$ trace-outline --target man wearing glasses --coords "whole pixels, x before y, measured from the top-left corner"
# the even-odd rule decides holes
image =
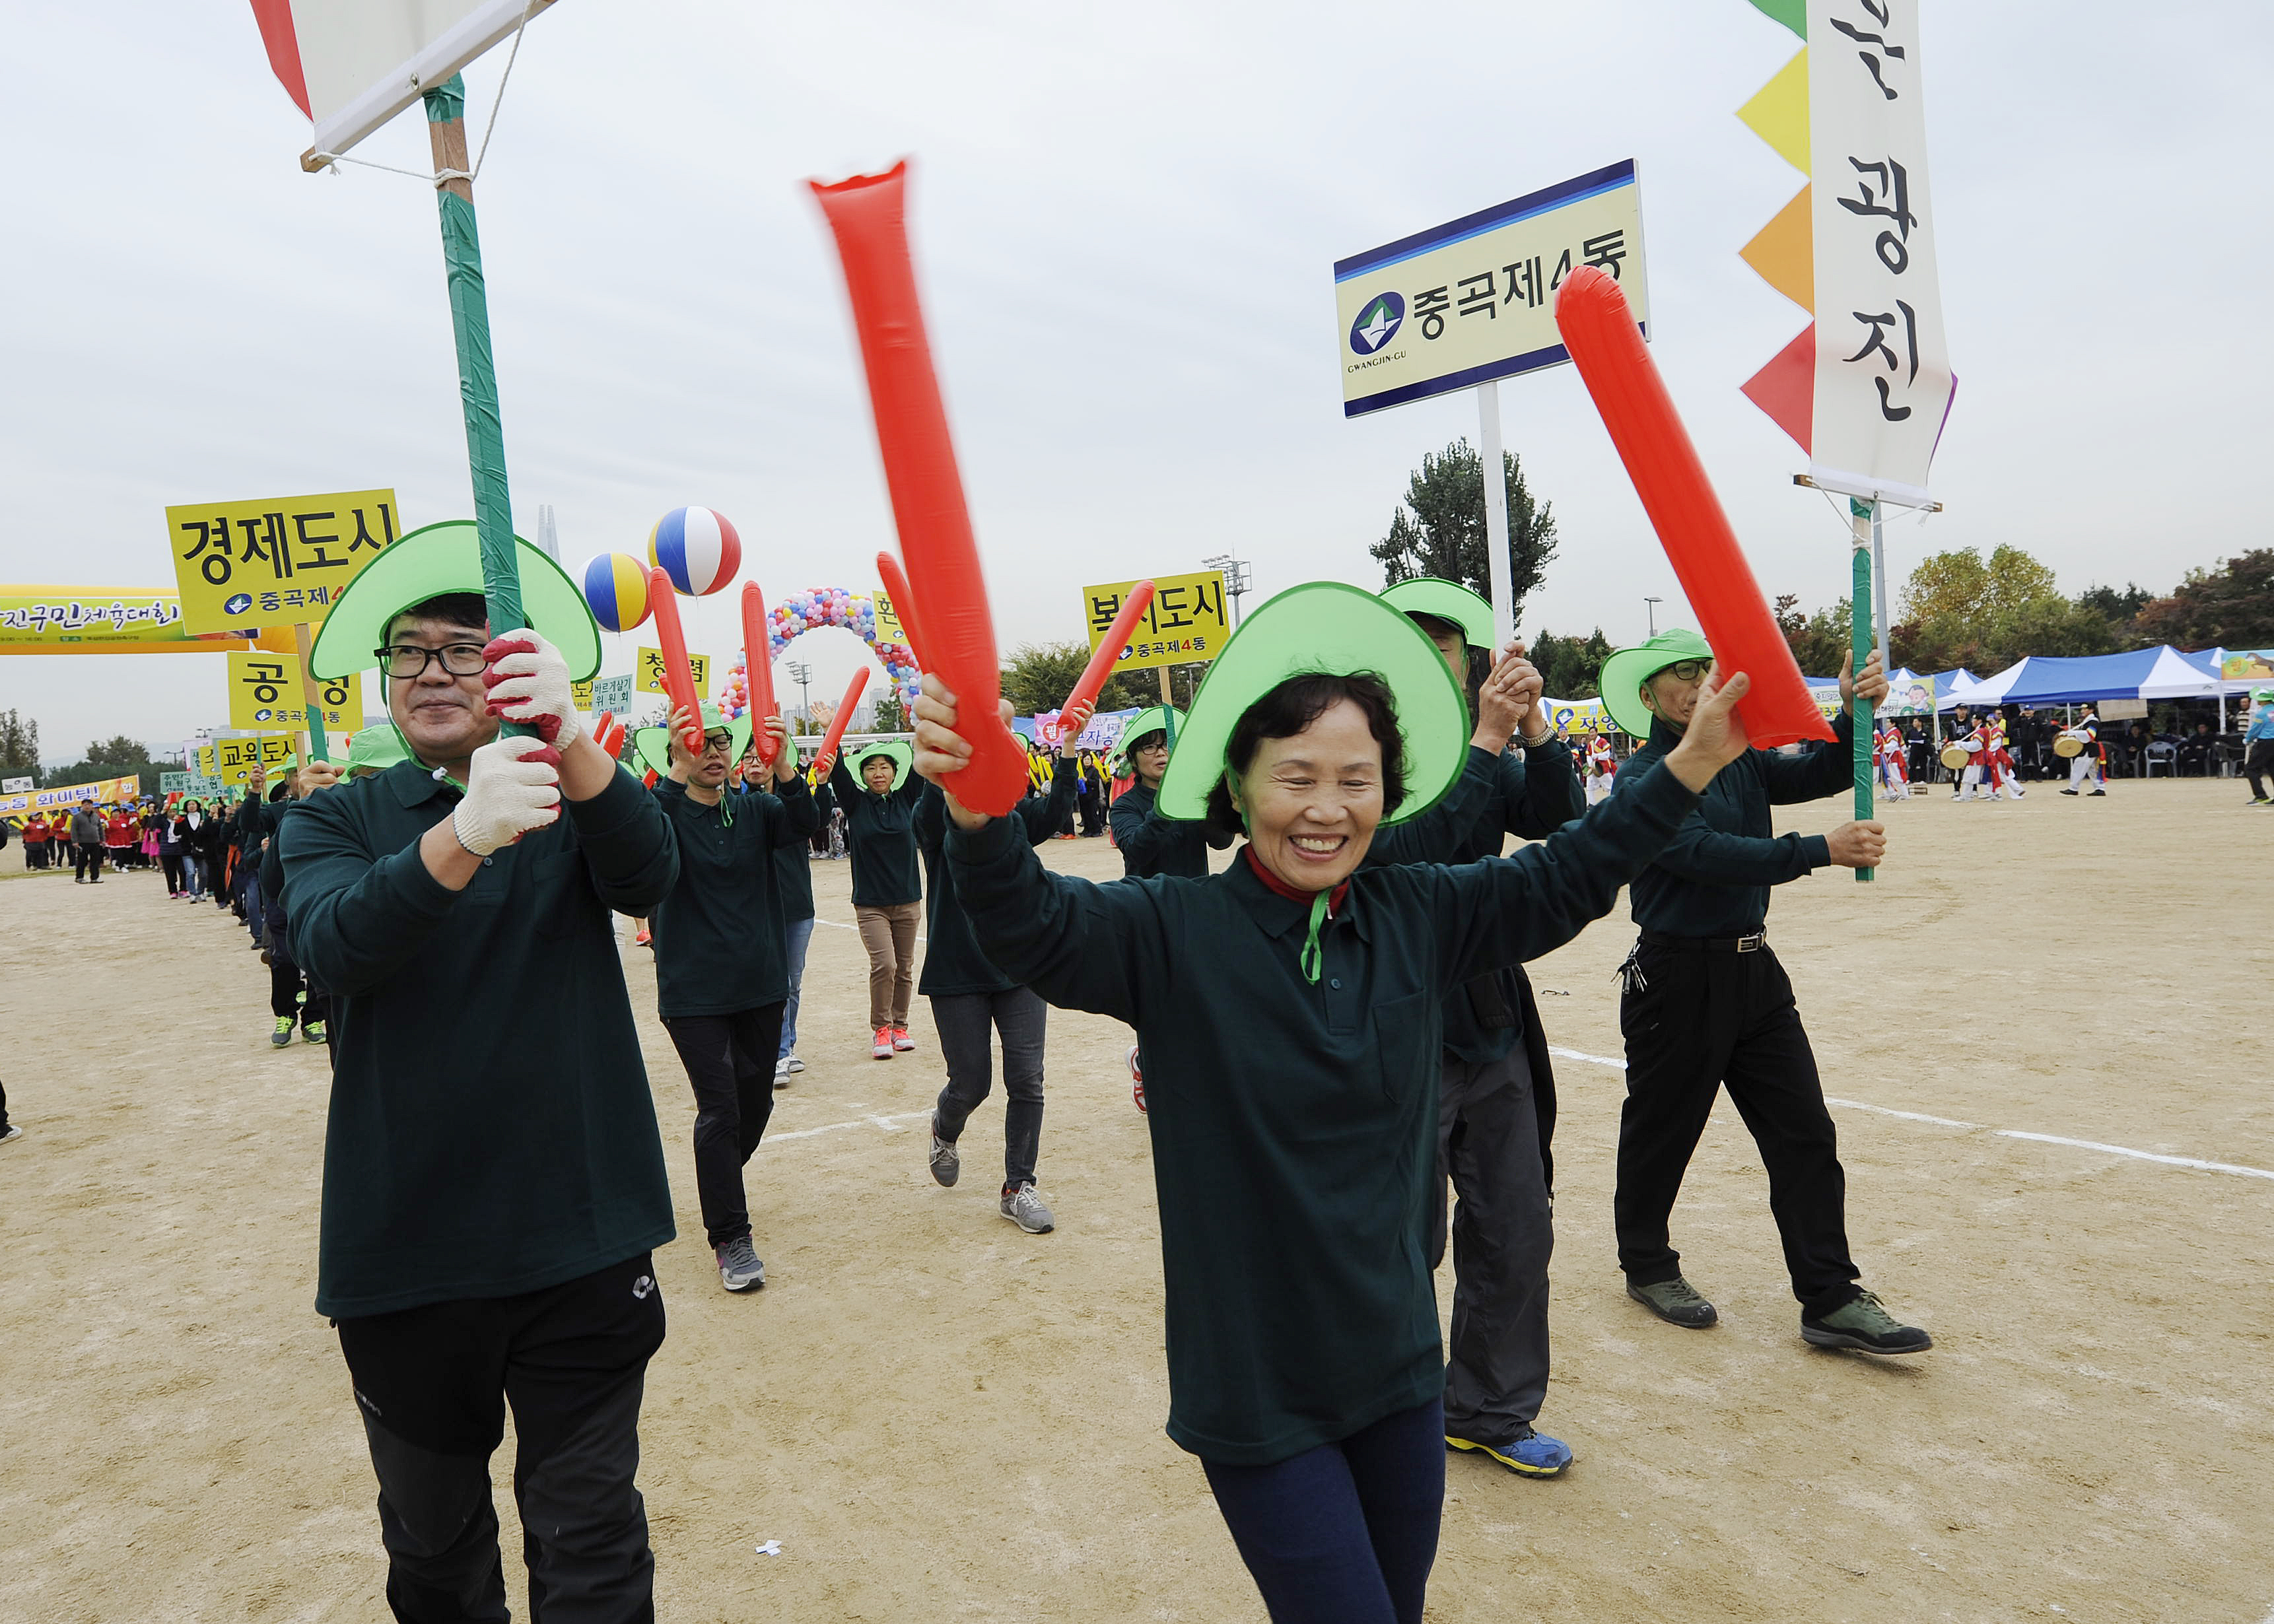
[[[410,756],[382,771],[317,793],[284,821],[278,835],[294,953],[333,998],[335,1071],[327,1138],[316,1308],[336,1324],[377,1477],[390,1609],[403,1620],[505,1617],[505,1590],[487,1467],[512,1403],[518,1450],[514,1475],[534,1614],[595,1620],[651,1618],[653,1560],[635,1474],[644,1372],[666,1329],[651,1253],[674,1236],[661,1147],[609,913],[645,913],[668,893],[678,867],[671,830],[655,800],[594,742],[574,710],[568,663],[538,630],[490,639],[471,550],[425,565],[427,597],[374,620],[389,712]],[[533,727],[537,736],[501,737],[501,718]]]
[[[1676,1193],[1719,1092],[1725,1084],[1762,1156],[1804,1339],[1813,1345],[1886,1354],[1920,1353],[1932,1345],[1925,1331],[1900,1324],[1858,1281],[1844,1229],[1844,1177],[1811,1045],[1797,1013],[1790,981],[1765,940],[1770,888],[1826,866],[1878,867],[1885,853],[1884,829],[1876,822],[1843,822],[1825,835],[1773,834],[1770,808],[1847,792],[1854,787],[1853,698],[1859,693],[1877,708],[1888,688],[1875,651],[1855,680],[1843,673],[1834,741],[1805,746],[1795,756],[1753,748],[1721,770],[1666,851],[1630,884],[1631,913],[1641,936],[1623,967],[1621,1022],[1627,1057],[1627,1089],[1619,1136],[1615,1221],[1628,1294],[1669,1324],[1703,1330],[1717,1322],[1717,1310],[1684,1279],[1668,1228]],[[1676,628],[1606,659],[1601,676],[1602,702],[1621,727],[1648,741],[1629,763],[1641,772],[1682,739],[1713,655],[1698,634]]]
[[[750,729],[747,718],[728,726],[716,705],[702,705],[703,749],[690,754],[682,737],[694,718],[675,709],[667,726],[669,772],[652,789],[674,831],[679,855],[677,882],[651,917],[659,1016],[688,1072],[697,1105],[693,1146],[701,1210],[723,1289],[740,1293],[764,1285],[764,1267],[755,1250],[742,1173],[771,1116],[776,1057],[788,993],[785,909],[775,853],[809,839],[819,821],[787,726],[779,717],[765,719],[779,750],[762,788],[753,756],[749,789],[729,788],[727,780]]]

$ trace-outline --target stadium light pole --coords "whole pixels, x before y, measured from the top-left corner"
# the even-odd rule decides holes
[[[1660,598],[1645,596],[1645,599],[1649,626],[1649,636],[1655,638],[1654,611],[1656,605],[1664,600]]]
[[[1250,563],[1227,555],[1202,559],[1204,568],[1220,570],[1224,575],[1226,592],[1232,600],[1233,620],[1236,625],[1239,617],[1240,600],[1251,587]]]

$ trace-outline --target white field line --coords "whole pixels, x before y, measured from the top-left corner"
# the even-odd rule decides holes
[[[906,1132],[898,1124],[930,1115],[930,1109],[926,1109],[885,1116],[870,1115],[847,1121],[785,1132],[770,1132],[764,1136],[764,1145],[770,1146],[779,1141],[809,1138],[845,1129],[870,1124],[885,1132]]]
[[[2017,1130],[1992,1129],[1980,1124],[1826,1096],[1826,1103],[1836,1108],[1860,1110],[1898,1119],[1969,1131],[1989,1132],[1999,1137],[2077,1148],[2166,1166],[2274,1181],[2274,1170],[2150,1152],[2099,1142]],[[1625,1071],[1625,1061],[1550,1045],[1549,1053],[1558,1056]],[[2264,1623],[2274,1624],[2274,1614]]]

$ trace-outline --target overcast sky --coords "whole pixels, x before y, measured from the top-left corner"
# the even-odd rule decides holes
[[[771,600],[813,584],[864,587],[892,526],[834,255],[803,184],[914,159],[913,243],[1003,643],[1077,636],[1081,584],[1186,569],[1220,552],[1251,559],[1261,595],[1319,576],[1380,584],[1368,553],[1421,455],[1477,430],[1472,394],[1342,418],[1332,260],[1623,157],[1639,162],[1656,354],[1766,590],[1826,604],[1846,590],[1844,523],[1789,478],[1804,460],[1737,387],[1807,320],[1736,257],[1803,180],[1733,116],[1798,44],[1743,0],[1610,0],[1404,9],[1319,4],[786,5],[747,0],[565,0],[531,25],[478,192],[517,530],[554,505],[564,563],[640,546],[665,509],[700,502],[728,515]],[[0,396],[0,580],[171,590],[162,509],[169,503],[393,485],[410,525],[471,513],[432,188],[372,169],[302,175],[309,125],[272,77],[243,0],[9,7],[11,252],[0,260],[8,387]],[[1949,345],[1962,386],[1933,474],[1946,514],[1889,528],[1891,576],[1942,547],[2020,544],[2055,567],[2064,590],[2134,580],[2154,589],[2264,538],[2257,468],[2270,441],[2268,84],[2274,26],[2263,4],[1924,1],[1928,125]],[[1505,431],[1562,539],[1522,629],[1641,636],[1648,594],[1683,612],[1672,574],[1575,374],[1567,367],[1502,385]],[[37,717],[51,763],[114,732],[163,741],[226,719],[218,655],[0,660],[0,703]],[[690,646],[727,658],[737,643],[730,595],[688,604]],[[427,168],[424,126],[408,113],[358,151],[374,161]],[[842,685],[859,647],[839,633],[807,640],[817,693]],[[476,138],[505,61],[502,47],[468,74]]]

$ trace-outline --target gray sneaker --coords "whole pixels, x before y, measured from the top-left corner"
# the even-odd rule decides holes
[[[1678,1276],[1674,1280],[1638,1286],[1630,1282],[1626,1293],[1666,1322],[1685,1328],[1708,1328],[1718,1322],[1717,1309],[1683,1278]]]
[[[936,1182],[944,1187],[953,1187],[960,1177],[960,1158],[956,1144],[939,1137],[937,1131],[938,1125],[936,1115],[931,1120],[929,1162],[930,1172]]]
[[[1031,1184],[1021,1184],[1001,1196],[1000,1206],[1002,1215],[1014,1222],[1028,1234],[1050,1233],[1054,1228],[1054,1215],[1038,1196]]]
[[[1803,1339],[1813,1346],[1860,1350],[1882,1355],[1900,1355],[1928,1351],[1933,1345],[1931,1336],[1923,1329],[1901,1324],[1889,1313],[1876,1295],[1865,1289],[1851,1302],[1820,1318],[1803,1316],[1801,1327]]]
[[[723,1288],[729,1292],[743,1292],[764,1284],[764,1265],[756,1254],[751,1238],[748,1235],[713,1249]]]

